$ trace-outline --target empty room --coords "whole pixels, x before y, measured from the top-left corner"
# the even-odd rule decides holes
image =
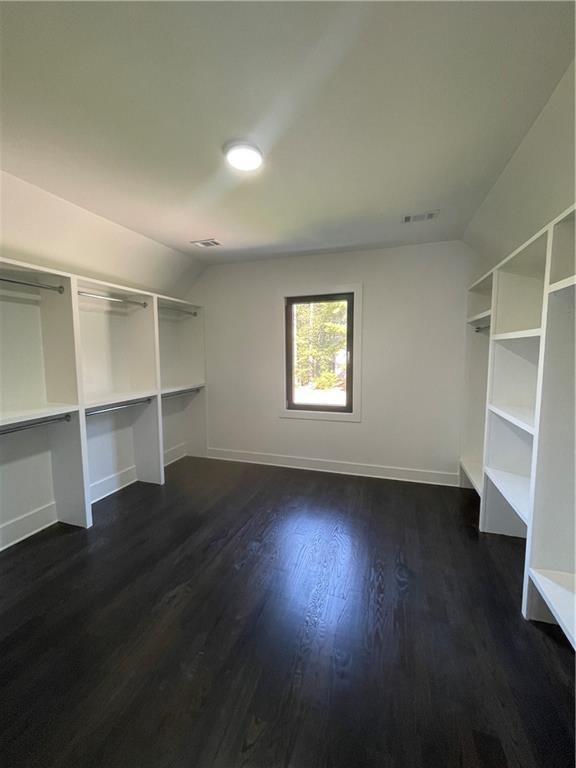
[[[575,3],[554,1],[132,2],[0,2],[0,765],[4,768],[574,768],[575,758],[576,537],[575,220]]]

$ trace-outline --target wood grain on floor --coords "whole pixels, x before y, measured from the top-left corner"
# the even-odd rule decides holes
[[[200,459],[184,459],[168,468],[166,487],[138,483],[94,505],[95,528],[85,531],[57,525],[0,555],[0,764],[5,768],[570,768],[574,765],[574,655],[557,627],[525,622],[520,615],[523,541],[477,533],[478,497],[466,490]]]

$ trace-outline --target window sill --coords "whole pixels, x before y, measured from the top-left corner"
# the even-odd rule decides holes
[[[361,422],[361,414],[357,410],[350,413],[346,412],[342,412],[306,410],[292,410],[284,408],[280,412],[279,417],[282,418],[310,420],[331,421],[350,422]]]

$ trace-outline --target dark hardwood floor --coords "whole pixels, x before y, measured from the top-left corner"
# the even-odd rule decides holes
[[[524,547],[519,539],[477,534],[477,496],[466,490],[187,458],[168,468],[165,488],[138,483],[95,505],[95,527],[87,532],[58,525],[0,555],[1,768],[363,768],[573,768],[574,655],[557,628],[524,622],[519,613]]]

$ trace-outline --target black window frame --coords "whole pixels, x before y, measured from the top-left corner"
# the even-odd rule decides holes
[[[285,333],[286,409],[292,411],[308,411],[332,413],[353,413],[354,346],[354,302],[355,296],[353,291],[346,292],[285,297]],[[346,346],[347,350],[346,373],[346,402],[344,406],[294,403],[293,386],[293,307],[298,304],[325,303],[331,301],[347,301],[346,319],[347,323],[347,329]]]

